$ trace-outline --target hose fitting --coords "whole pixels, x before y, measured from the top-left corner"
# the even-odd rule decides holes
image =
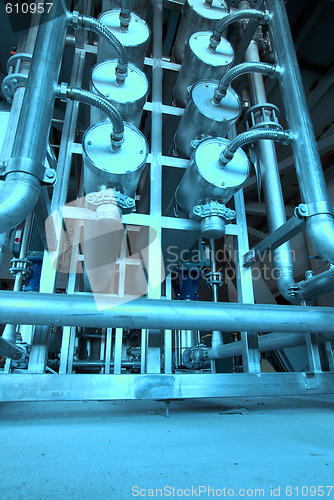
[[[275,129],[258,129],[245,132],[239,135],[229,143],[221,153],[218,162],[220,167],[225,167],[225,165],[231,161],[237,149],[258,140],[272,140],[276,142],[280,142],[283,144],[291,144],[296,138],[295,134],[291,130],[287,130],[283,131]]]
[[[120,18],[120,30],[123,31],[127,31],[131,20],[131,0],[121,0],[121,10],[119,18]]]
[[[66,83],[61,83],[61,85],[57,85],[55,90],[57,97],[61,98],[64,102],[68,99],[84,103],[97,108],[104,112],[110,120],[112,124],[113,130],[110,136],[111,140],[111,146],[113,151],[118,151],[124,141],[124,123],[122,117],[112,104],[106,99],[98,95],[86,90],[78,88],[68,87]]]
[[[229,14],[223,18],[219,20],[217,24],[213,33],[210,38],[210,43],[208,48],[209,52],[214,53],[221,40],[222,34],[226,27],[238,20],[243,19],[255,20],[263,23],[267,23],[271,17],[269,11],[264,12],[253,9],[244,9],[242,10],[236,11]]]

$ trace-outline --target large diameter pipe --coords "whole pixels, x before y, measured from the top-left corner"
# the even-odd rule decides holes
[[[282,70],[279,81],[288,125],[298,137],[293,145],[297,174],[303,203],[309,204],[314,203],[314,215],[307,218],[307,227],[311,241],[318,252],[330,262],[334,264],[334,222],[330,206],[320,159],[315,138],[313,127],[307,103],[289,24],[285,7],[284,0],[267,0],[267,5],[271,14],[270,31],[278,63]]]
[[[259,336],[258,339],[259,352],[267,352],[275,350],[304,345],[306,342],[305,333],[290,333],[285,335],[275,332],[267,335]],[[226,344],[220,344],[208,350],[204,355],[208,359],[212,360],[228,358],[241,355],[243,346],[241,341],[239,341]],[[326,342],[334,339],[334,332],[322,336],[317,340],[320,342]]]
[[[115,299],[113,308],[113,298],[105,295],[105,304],[103,304],[103,296],[99,295],[99,310],[96,306],[93,295],[69,295],[15,292],[0,291],[0,315],[2,323],[11,323],[45,325],[101,327],[140,328],[163,329],[189,329],[206,331],[208,327],[208,318],[211,330],[226,331],[257,331],[266,333],[274,331],[283,332],[303,332],[326,333],[334,331],[334,308],[318,307],[253,304],[220,303],[164,300],[137,299],[118,305]]]
[[[54,86],[57,82],[63,51],[67,26],[67,20],[63,2],[55,2],[52,8],[52,16],[46,12],[42,17],[37,37],[28,79],[16,132],[11,156],[6,165],[7,174],[4,186],[0,194],[0,233],[7,231],[19,224],[30,212],[34,207],[39,197],[41,175],[44,171],[44,163],[54,102]]]

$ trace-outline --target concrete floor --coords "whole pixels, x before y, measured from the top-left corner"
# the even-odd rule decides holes
[[[239,489],[264,489],[265,497],[273,496],[271,489],[281,487],[280,498],[297,498],[296,493],[289,497],[285,492],[285,486],[326,486],[334,483],[334,396],[313,397],[306,398],[216,399],[177,401],[170,404],[170,417],[165,419],[165,403],[156,401],[21,403],[0,403],[0,439],[1,445],[0,500],[33,499],[126,499],[147,497],[157,489],[166,487],[164,496],[179,497],[208,498],[208,491],[200,488],[212,488],[209,496],[232,497],[247,494]],[[297,497],[312,498],[311,492],[304,489]],[[248,496],[263,496],[262,492],[249,491]],[[241,414],[233,414],[235,409],[241,409]],[[334,497],[334,488],[329,497]],[[159,490],[156,497],[162,498]]]

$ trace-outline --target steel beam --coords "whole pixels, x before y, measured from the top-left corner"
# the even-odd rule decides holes
[[[312,374],[300,372],[298,373],[254,373],[232,374],[185,374],[117,375],[83,374],[62,375],[44,374],[39,375],[33,374],[0,374],[0,401],[71,401],[89,400],[170,399],[222,397],[241,397],[272,396],[274,389],[277,396],[321,394],[333,394],[334,380],[334,372]]]

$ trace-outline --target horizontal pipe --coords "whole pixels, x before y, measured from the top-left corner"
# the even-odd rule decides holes
[[[75,368],[87,367],[88,368],[103,367],[105,366],[105,362],[101,360],[74,360],[72,365],[74,369]],[[140,367],[141,364],[140,361],[136,361],[122,360],[121,362],[121,366],[125,368],[131,368]],[[114,362],[110,362],[110,366],[112,367],[114,366]]]
[[[261,336],[258,337],[259,352],[267,352],[275,350],[304,345],[306,341],[304,333],[294,333],[284,334],[275,332],[270,334]],[[216,345],[216,346],[208,350],[204,357],[211,360],[218,359],[222,359],[242,355],[243,346],[241,341],[232,342],[232,343]],[[334,332],[319,336],[318,341],[323,342],[334,340]]]
[[[285,332],[303,332],[326,333],[334,331],[334,308],[318,307],[254,304],[219,303],[166,300],[137,299],[121,304],[113,303],[113,297],[97,295],[99,309],[96,307],[94,296],[78,294],[76,295],[14,292],[0,291],[0,316],[3,323],[11,323],[39,325],[136,328],[167,329],[182,329],[207,330],[209,321],[210,329],[221,331],[257,331],[266,333],[274,331]]]

